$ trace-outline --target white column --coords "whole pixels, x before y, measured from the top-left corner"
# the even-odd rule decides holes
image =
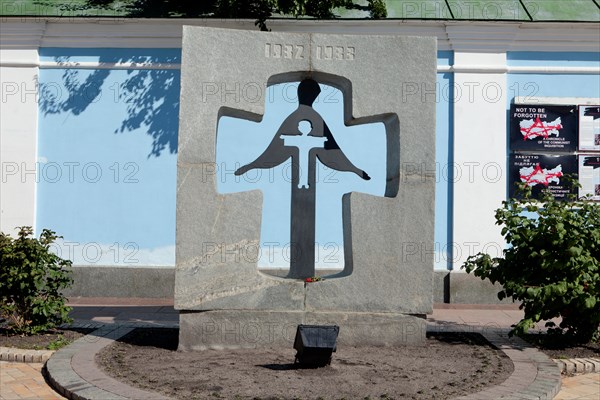
[[[495,256],[504,248],[504,241],[500,233],[500,227],[495,225],[494,210],[499,207],[506,196],[507,117],[506,110],[507,99],[506,52],[478,52],[456,51],[454,55],[454,76],[456,89],[454,115],[454,171],[453,215],[454,269],[458,270],[468,256],[483,251]]]
[[[37,130],[38,108],[37,98],[38,66],[38,48],[28,49],[2,48],[0,52],[0,79],[1,85],[0,122],[0,230],[5,233],[16,234],[15,227],[27,225],[35,227],[36,170],[37,152]]]

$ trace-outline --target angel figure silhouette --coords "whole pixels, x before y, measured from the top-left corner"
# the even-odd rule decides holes
[[[241,175],[253,169],[269,169],[277,166],[291,158],[292,166],[291,221],[290,244],[290,268],[288,278],[303,279],[315,276],[316,176],[316,159],[326,166],[334,170],[352,172],[365,180],[371,179],[367,173],[354,165],[341,150],[324,120],[312,106],[321,91],[319,84],[314,79],[304,79],[298,86],[299,106],[283,122],[266,150],[255,160],[235,171],[235,175]]]

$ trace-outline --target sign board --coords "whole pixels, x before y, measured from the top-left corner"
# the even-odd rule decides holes
[[[528,105],[512,104],[510,110],[510,151],[519,151],[545,153],[568,153],[576,151],[578,142],[577,109],[576,105]]]
[[[587,195],[591,195],[593,200],[600,201],[600,155],[579,155],[579,182],[582,186],[579,190],[579,196],[582,197]]]
[[[583,105],[579,107],[579,151],[600,151],[600,105],[595,105],[591,106]]]
[[[509,161],[509,197],[517,197],[515,182],[525,182],[532,187],[534,198],[538,198],[542,190],[549,189],[556,199],[565,199],[569,191],[564,182],[563,176],[567,174],[577,174],[577,163],[576,156],[572,155],[560,155],[522,154],[511,154]]]

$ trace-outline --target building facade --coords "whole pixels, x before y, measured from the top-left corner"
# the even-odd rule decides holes
[[[16,226],[33,225],[37,233],[48,227],[64,237],[55,250],[74,261],[76,281],[72,296],[172,297],[175,260],[175,225],[176,173],[182,25],[216,26],[237,29],[256,29],[252,20],[89,18],[5,17],[1,23],[0,50],[0,75],[2,83],[0,146],[0,231],[14,234]],[[432,36],[438,39],[438,76],[436,87],[425,87],[417,82],[404,82],[402,96],[436,97],[436,167],[401,163],[402,174],[436,175],[435,246],[430,249],[418,243],[400,244],[408,255],[435,253],[436,301],[467,302],[494,301],[493,292],[458,271],[468,256],[481,251],[499,255],[505,246],[493,213],[509,195],[509,126],[511,105],[600,105],[600,10],[590,21],[533,22],[521,19],[485,21],[446,19],[335,20],[323,21],[279,19],[268,22],[273,31],[387,35]],[[248,96],[250,87],[217,87],[225,96]]]

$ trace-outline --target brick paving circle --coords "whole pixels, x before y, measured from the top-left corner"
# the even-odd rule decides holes
[[[43,363],[27,363],[0,361],[0,399],[5,400],[58,400],[65,399],[49,387],[45,381],[42,374]]]

